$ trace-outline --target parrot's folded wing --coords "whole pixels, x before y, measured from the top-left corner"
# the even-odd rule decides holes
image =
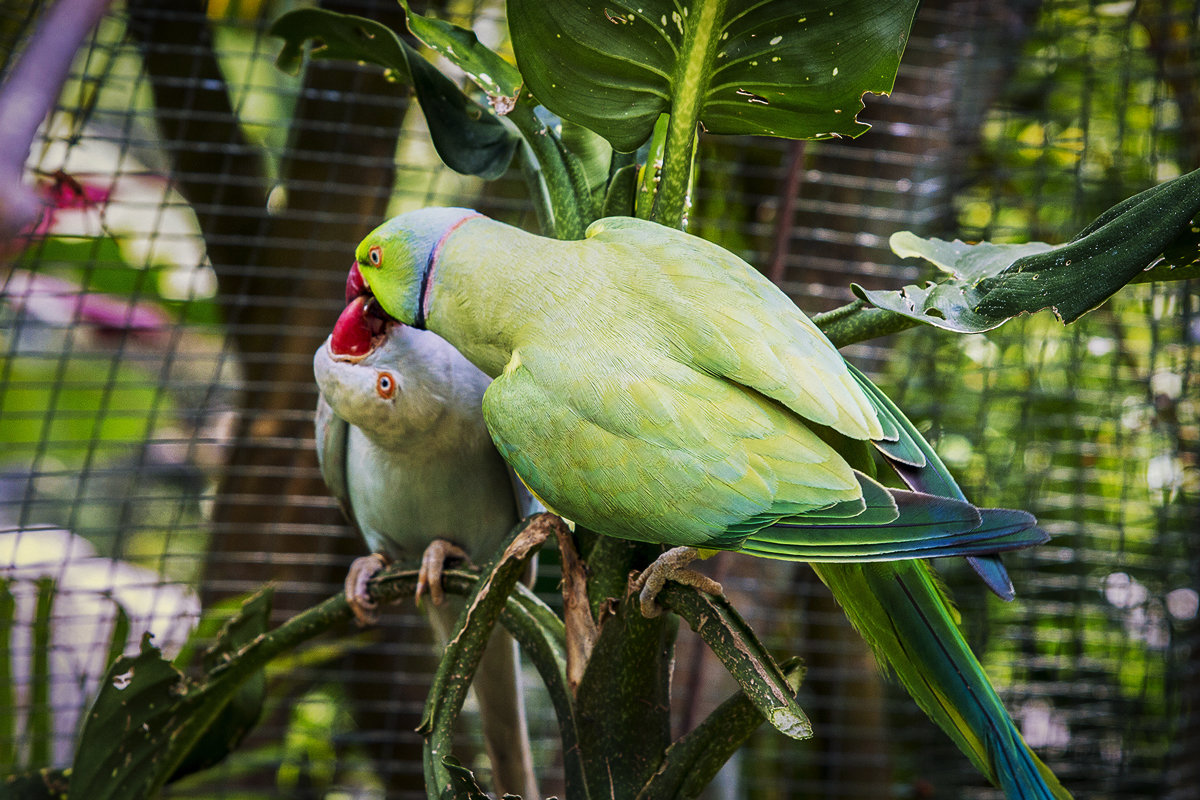
[[[608,218],[592,223],[587,237],[618,247],[626,246],[642,258],[651,257],[657,270],[647,271],[666,282],[654,296],[663,304],[658,315],[676,335],[670,344],[679,351],[680,360],[699,370],[728,379],[771,398],[801,416],[856,439],[874,438],[882,433],[869,402],[847,372],[842,357],[820,330],[798,309],[792,301],[760,273],[718,245],[648,221],[628,218]]]
[[[346,462],[348,447],[349,424],[335,413],[324,397],[319,395],[315,418],[316,447],[319,467],[325,482],[330,492],[338,502],[347,519],[353,521],[354,517],[351,509]]]
[[[901,515],[897,522],[869,532],[864,540],[855,540],[853,526],[825,526],[793,528],[788,532],[800,534],[791,540],[779,535],[783,526],[768,528],[747,540],[742,547],[742,552],[763,557],[816,562],[858,562],[958,556],[1023,548],[1043,543],[1049,538],[1044,532],[1032,525],[1032,518],[1024,512],[1005,509],[984,509],[977,512],[983,521],[972,530],[947,530],[949,523],[920,522],[926,512],[918,511],[913,522],[905,523],[907,503],[902,496],[915,493],[898,492]],[[895,534],[891,541],[878,536],[881,531]]]
[[[964,500],[965,495],[932,447],[897,406],[860,371],[848,364],[850,372],[872,402],[886,431],[895,431],[896,437],[891,441],[875,441],[876,446],[909,488],[916,491]],[[968,562],[989,588],[998,596],[1010,602],[1015,596],[1015,588],[998,554],[967,556]]]
[[[856,513],[851,503],[840,503],[828,508],[780,518],[771,525],[752,532],[740,548],[745,552],[770,557],[812,561],[881,560],[988,553],[1030,546],[1047,540],[1045,533],[1034,527],[1035,520],[1027,512],[1003,509],[978,509],[969,502],[917,492],[887,489],[863,474],[855,473],[864,494],[861,509]]]

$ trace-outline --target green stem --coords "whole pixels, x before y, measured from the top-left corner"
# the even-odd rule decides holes
[[[456,627],[441,659],[425,704],[424,717],[418,729],[426,738],[424,749],[424,770],[429,800],[440,800],[441,790],[451,779],[442,758],[450,754],[454,723],[464,703],[470,683],[491,633],[511,593],[524,573],[526,565],[546,538],[550,515],[540,514],[523,521],[515,530],[515,536],[496,561],[488,575],[476,584],[457,622]]]
[[[636,800],[674,800],[681,797],[697,797],[747,739],[764,722],[764,716],[745,693],[738,692],[725,701],[698,726],[673,743],[666,753],[662,766],[640,791]],[[798,657],[780,666],[786,678],[798,686],[804,674],[803,663]]]
[[[566,673],[565,633],[562,622],[548,606],[522,584],[517,584],[514,592],[507,600],[499,621],[520,645],[522,653],[537,669],[555,711],[561,738],[564,778],[567,797],[587,799],[587,792],[573,700]],[[443,587],[447,592],[464,596],[470,595],[480,580],[479,576],[457,571],[443,573]],[[449,719],[451,727],[456,716]],[[381,578],[381,583],[392,578]]]
[[[663,225],[682,228],[694,156],[696,132],[703,100],[707,90],[717,49],[719,21],[723,18],[726,0],[710,0],[693,5],[694,17],[684,18],[688,22],[673,83],[673,95],[662,175],[655,206],[654,218]]]
[[[541,167],[528,143],[524,142],[519,154],[521,170],[532,199],[540,233],[545,236],[551,236],[555,234],[554,221],[555,217],[552,200],[549,195],[548,186],[544,179]]]
[[[517,127],[541,168],[541,177],[544,182],[553,214],[554,233],[557,238],[568,240],[583,239],[587,224],[584,209],[590,207],[591,202],[589,193],[580,194],[577,176],[573,175],[565,153],[551,130],[536,117],[532,99],[524,93],[507,117]],[[536,193],[538,187],[529,187]]]
[[[658,602],[685,620],[704,641],[738,683],[753,705],[780,732],[792,738],[800,739],[812,736],[811,723],[795,698],[800,675],[786,675],[754,632],[724,596],[715,596],[669,581],[658,595]]]
[[[836,347],[840,348],[858,342],[891,334],[921,325],[919,321],[888,310],[872,307],[860,299],[849,304],[812,317],[813,321]]]
[[[640,219],[655,220],[655,204],[661,181],[667,132],[671,115],[661,113],[656,122],[648,145],[645,162],[640,171],[635,198],[635,216]]]

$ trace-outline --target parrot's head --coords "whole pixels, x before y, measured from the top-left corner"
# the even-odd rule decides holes
[[[428,292],[439,250],[445,239],[464,221],[481,215],[472,210],[461,208],[428,208],[396,216],[372,231],[358,246],[355,253],[356,261],[347,282],[347,303],[352,302],[357,295],[372,294],[377,305],[391,317],[412,327],[423,328],[428,310]]]
[[[446,341],[434,333],[391,322],[374,347],[358,358],[349,358],[338,352],[336,331],[314,354],[314,374],[322,396],[337,416],[357,427],[386,449],[400,449],[414,447],[411,436],[447,425],[446,436],[453,437],[467,434],[454,429],[470,427],[454,421],[478,415],[483,393],[490,382],[486,376],[466,360]]]

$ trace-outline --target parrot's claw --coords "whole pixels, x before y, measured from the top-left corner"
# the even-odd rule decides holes
[[[377,603],[371,599],[367,589],[368,582],[378,573],[388,566],[389,560],[380,553],[374,553],[368,556],[358,558],[351,564],[345,580],[344,589],[345,597],[359,626],[364,627],[374,624],[378,620]]]
[[[668,579],[694,588],[700,591],[720,597],[724,596],[723,589],[720,583],[702,574],[686,568],[690,563],[701,555],[694,547],[675,547],[664,552],[635,579],[631,586],[632,590],[639,593],[639,600],[643,617],[652,618],[661,615],[662,609],[655,600]]]
[[[460,547],[446,540],[435,539],[427,547],[423,553],[415,595],[418,604],[426,590],[435,606],[441,606],[445,601],[442,579],[442,574],[448,560],[460,560],[470,564],[469,555]]]

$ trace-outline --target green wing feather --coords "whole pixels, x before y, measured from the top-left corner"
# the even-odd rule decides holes
[[[895,432],[895,439],[874,443],[898,474],[911,489],[940,496],[966,500],[965,495],[932,447],[899,408],[860,371],[848,364],[850,372],[873,404],[884,427]],[[967,557],[968,562],[991,590],[1004,600],[1011,601],[1015,595],[1015,589],[999,555],[991,554],[980,554]]]
[[[902,510],[900,519],[891,524],[868,529],[864,541],[858,540],[850,526],[825,526],[803,529],[803,538],[781,541],[770,535],[777,533],[782,526],[776,526],[749,538],[742,546],[741,552],[767,557],[815,562],[848,561],[887,561],[905,559],[959,556],[1024,548],[1045,542],[1047,535],[1032,525],[1029,518],[1015,518],[1005,510],[986,509],[977,511],[982,520],[978,526],[968,530],[969,518],[960,524],[944,521],[926,521],[928,504],[920,503],[911,516]]]

